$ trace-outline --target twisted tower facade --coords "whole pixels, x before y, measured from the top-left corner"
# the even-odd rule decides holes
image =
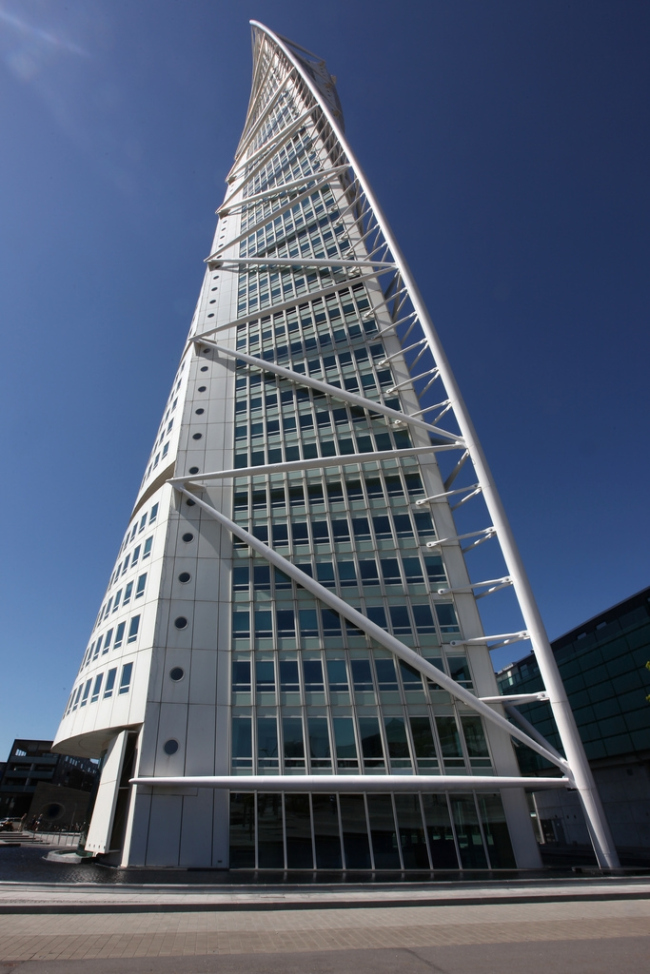
[[[55,742],[62,751],[101,758],[103,767],[85,848],[124,865],[270,869],[421,870],[538,866],[539,860],[523,788],[579,786],[602,862],[612,862],[613,853],[543,629],[479,444],[433,328],[395,241],[343,134],[343,120],[334,82],[321,59],[253,22],[254,71],[250,102],[189,335],[118,557]],[[510,696],[506,713],[500,702],[488,650],[528,638],[543,661],[548,693],[565,742],[566,759],[522,725]],[[513,591],[524,618],[513,633],[484,634],[476,600]],[[513,737],[560,768],[560,778],[522,779],[513,752]],[[476,580],[471,558],[484,543],[504,555],[497,577]]]

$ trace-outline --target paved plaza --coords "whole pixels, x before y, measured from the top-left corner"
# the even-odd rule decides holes
[[[650,885],[646,881],[610,881],[545,884],[492,884],[415,890],[337,891],[221,891],[163,887],[152,890],[32,886],[0,883],[0,974],[154,974],[208,974],[262,974],[266,972],[337,974],[448,972],[452,974],[499,972],[597,974],[647,968],[650,949]]]

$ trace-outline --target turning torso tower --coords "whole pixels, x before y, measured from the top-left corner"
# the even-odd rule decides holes
[[[601,863],[614,864],[615,856],[548,643],[482,451],[431,322],[396,242],[346,141],[334,79],[315,55],[253,23],[254,68],[250,103],[190,331],[113,572],[58,732],[54,750],[102,759],[102,771],[85,848],[121,865],[272,869],[385,870],[532,867],[540,864],[524,787],[578,787]],[[567,759],[520,722],[513,697],[501,705],[488,649],[529,638],[538,656]],[[521,612],[509,634],[485,635],[476,603],[481,597],[509,599]],[[538,752],[559,769],[559,778],[521,779],[511,738]],[[483,578],[475,549],[499,556],[497,577]]]

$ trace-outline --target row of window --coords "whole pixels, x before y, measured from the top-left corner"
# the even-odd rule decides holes
[[[305,356],[317,350],[316,335],[321,349],[325,354],[332,344],[353,344],[377,331],[377,326],[371,311],[368,297],[363,283],[338,288],[330,294],[282,311],[278,311],[245,324],[239,325],[237,331],[237,348],[246,347],[247,335],[253,344],[251,352],[255,346],[261,325],[262,350],[272,349],[277,343],[282,343],[288,331],[292,343],[301,340]],[[251,387],[260,380],[261,376],[250,376]],[[360,319],[363,323],[363,330],[359,323]]]
[[[279,660],[267,653],[257,654],[252,664],[249,656],[237,653],[232,664],[232,689],[234,694],[251,694],[254,688],[258,703],[268,705],[270,698],[259,695],[281,693],[284,702],[299,702],[291,695],[324,694],[327,687],[331,704],[349,704],[351,688],[364,705],[368,703],[367,694],[379,695],[390,703],[393,699],[385,694],[399,695],[400,686],[404,693],[421,692],[423,688],[423,677],[418,671],[403,661],[388,657],[378,657],[372,654],[363,658],[356,655],[348,661],[344,656],[327,656],[324,666],[322,660],[313,656],[288,658],[285,653]],[[467,658],[463,656],[445,656],[446,668],[442,657],[427,655],[426,660],[442,672],[448,671],[450,677],[467,689],[473,689]],[[238,696],[235,701],[241,705],[246,702]],[[307,700],[314,702],[311,695]]]
[[[137,581],[129,581],[124,588],[118,589],[115,594],[108,599],[101,609],[94,627],[95,629],[113,613],[126,606],[130,603],[132,597],[137,598],[143,597],[146,585],[147,573],[144,573],[137,577]],[[143,552],[143,560],[149,556],[151,550],[151,546],[149,543],[148,550],[145,544],[145,552]],[[127,571],[125,566],[123,572]]]
[[[360,585],[370,587],[379,586],[380,582],[376,559],[357,556],[354,560],[344,558],[334,561],[317,559],[304,562],[295,562],[296,567],[310,577],[314,577],[324,587],[335,588],[337,583],[342,589]],[[273,568],[267,564],[253,562],[252,566],[236,563],[233,569],[233,588],[235,592],[248,592],[251,581],[255,592],[270,592],[273,584],[274,593],[292,589],[292,580],[281,569]],[[401,560],[394,557],[380,558],[381,578],[385,586],[400,585],[406,588],[411,585],[425,583],[420,556],[410,557],[402,556]],[[437,555],[426,555],[423,560],[427,579],[435,594],[440,594],[440,588],[447,580],[441,557]],[[265,535],[259,540],[268,540]]]
[[[300,445],[280,447],[280,446],[236,453],[234,465],[236,469],[302,459],[312,459],[318,457],[330,457],[357,454],[371,454],[377,451],[388,451],[411,448],[413,444],[409,432],[402,430],[395,430],[390,433],[376,433],[374,437],[356,434],[354,440],[351,436],[340,437],[336,440],[323,438],[318,442],[304,443]]]
[[[334,241],[334,235],[339,236],[344,233],[343,225],[331,226],[338,215],[319,217],[327,207],[334,207],[334,200],[330,188],[325,186],[320,189],[314,189],[310,196],[294,204],[282,214],[274,216],[269,206],[264,214],[260,211],[258,221],[251,227],[252,233],[241,243],[240,256],[261,256],[284,244],[285,246],[297,243],[301,255],[317,256],[316,249],[321,250],[323,257]],[[339,241],[342,250],[349,248],[349,241],[346,239]]]
[[[155,503],[149,511],[145,512],[138,518],[134,522],[127,532],[119,551],[118,556],[122,553],[135,538],[136,534],[142,533],[147,525],[153,524],[157,519],[159,508],[159,504]]]
[[[239,205],[241,209],[241,231],[244,232],[248,229],[254,230],[258,225],[267,223],[272,220],[275,226],[275,231],[278,238],[286,234],[289,221],[294,227],[296,219],[302,223],[301,217],[304,213],[294,211],[293,217],[278,226],[273,215],[287,203],[287,197],[282,195],[251,202],[248,201],[248,196],[253,195],[251,191],[244,190],[244,197]],[[313,175],[319,171],[321,167],[316,160],[315,153],[309,153],[310,160],[304,166],[304,156],[312,146],[311,140],[304,130],[295,138],[294,148],[303,158],[302,174],[308,176]],[[285,179],[275,180],[275,187],[280,188],[284,183]],[[320,199],[313,199],[313,206],[320,206]],[[314,181],[305,179],[305,186]],[[257,185],[261,185],[260,179]],[[268,189],[268,185],[263,188]]]
[[[115,627],[109,628],[106,632],[102,632],[97,638],[90,643],[86,651],[80,670],[98,658],[100,654],[103,655],[111,649],[115,651],[123,645],[125,636],[127,644],[137,641],[141,616],[132,616],[128,622],[128,633],[126,629],[127,621],[122,621]]]
[[[286,141],[263,167],[248,180],[243,191],[248,195],[258,194],[267,188],[272,181],[276,186],[313,173],[316,162],[316,155],[314,151],[309,152],[312,145],[311,139],[304,127],[298,133]],[[258,146],[262,144],[258,136],[256,140]],[[288,122],[293,122],[292,117]],[[258,162],[253,167],[257,168]]]
[[[438,794],[390,793],[387,780],[387,794],[328,794],[230,793],[230,867],[234,869],[407,870],[510,869],[516,866],[500,796],[496,794]]]
[[[431,515],[426,512],[412,514],[375,515],[370,518],[364,517],[341,518],[332,516],[329,521],[322,520],[306,521],[292,521],[288,523],[271,523],[270,530],[268,525],[253,524],[251,531],[253,535],[266,543],[270,540],[274,548],[288,546],[290,541],[294,548],[315,544],[330,544],[330,535],[334,543],[349,542],[353,536],[356,541],[382,541],[398,539],[407,539],[413,542],[417,536],[423,543],[435,535]]]
[[[321,268],[303,271],[268,272],[269,291],[261,292],[259,302],[257,296],[248,301],[241,297],[238,303],[238,315],[251,314],[284,302],[303,299],[309,296],[310,292],[325,290],[335,285],[350,284],[360,275],[360,270],[355,267],[351,269],[339,267]],[[239,281],[252,279],[253,275],[249,272],[240,274]],[[275,286],[275,279],[277,279],[279,286]]]
[[[153,540],[153,534],[145,539],[143,544],[139,544],[135,546],[132,553],[128,553],[123,560],[118,563],[112,576],[109,582],[109,589],[116,584],[119,579],[126,574],[129,568],[133,569],[138,563],[142,555],[142,562],[149,557],[151,553]]]
[[[308,773],[354,773],[361,769],[368,773],[417,769],[421,773],[432,773],[442,767],[451,774],[465,768],[467,758],[474,769],[487,769],[492,765],[480,717],[464,715],[459,719],[463,737],[454,715],[436,715],[432,723],[428,715],[408,716],[385,715],[381,721],[378,715],[338,716],[299,716],[258,714],[256,718],[239,715],[232,716],[232,773],[291,773],[299,770]]]
[[[173,427],[173,419],[170,420],[170,414],[176,409],[178,402],[178,394],[182,381],[182,373],[184,372],[187,360],[186,358],[181,364],[176,374],[168,400],[168,404],[162,419],[152,450],[152,458],[145,472],[141,486],[142,487],[148,478],[152,470],[158,463],[162,457],[166,456],[169,450],[169,441],[164,445],[162,453],[158,452],[154,457],[154,453],[171,431]]]
[[[297,613],[293,608],[257,609],[252,613],[247,609],[234,609],[232,619],[233,639],[293,639],[299,636],[303,638],[330,638],[342,635],[342,618],[333,610],[322,607],[318,609],[299,609]],[[437,631],[431,606],[427,604],[393,605],[388,608],[392,632],[396,635],[410,635],[414,629],[421,635],[435,635]],[[439,631],[444,635],[460,633],[454,605],[450,602],[439,602],[434,605],[436,619]],[[369,606],[366,610],[367,617],[383,629],[388,630],[386,612],[383,606]],[[346,623],[347,628],[355,630],[351,623]]]
[[[290,483],[286,486],[273,486],[269,489],[265,486],[257,486],[251,489],[237,485],[234,497],[234,512],[246,512],[251,507],[253,511],[293,508],[304,506],[308,502],[311,507],[324,505],[326,497],[331,505],[347,501],[350,506],[379,499],[390,501],[394,498],[401,498],[422,495],[424,491],[419,474],[404,472],[401,477],[398,473],[354,479],[336,480],[325,480],[325,488],[321,482],[307,484],[306,489],[302,484]],[[416,517],[418,531],[429,522],[418,521]]]
[[[84,707],[89,703],[97,703],[100,698],[105,699],[111,698],[115,692],[119,695],[128,693],[131,686],[133,663],[129,662],[122,666],[119,683],[116,690],[116,684],[118,667],[110,668],[106,673],[100,673],[79,684],[71,693],[64,716],[78,709]],[[104,684],[104,674],[106,679]]]

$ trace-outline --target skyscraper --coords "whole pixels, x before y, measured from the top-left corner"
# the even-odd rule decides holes
[[[602,862],[613,862],[612,849],[536,608],[479,445],[427,312],[378,205],[346,141],[335,83],[320,58],[253,22],[254,71],[250,102],[187,341],[113,573],[54,745],[80,755],[102,757],[102,774],[85,848],[126,865],[330,869],[420,869],[534,866],[540,863],[511,738],[515,737],[559,766],[561,778],[544,780],[545,788],[578,784]],[[528,637],[544,663],[546,684],[567,752],[568,761],[503,714],[488,649]],[[503,590],[514,590],[525,622],[512,633],[484,634],[476,600]],[[506,566],[497,577],[475,581],[471,557],[483,543],[501,550]]]

